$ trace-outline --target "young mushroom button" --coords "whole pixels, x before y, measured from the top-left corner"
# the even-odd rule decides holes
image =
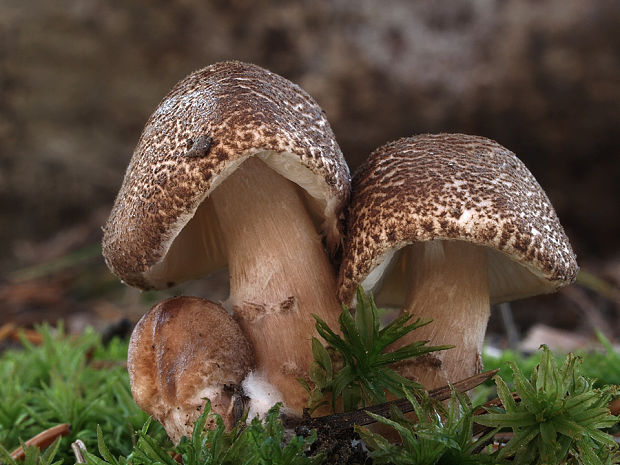
[[[578,269],[575,256],[547,196],[529,171],[513,153],[495,142],[485,138],[459,134],[437,134],[405,138],[387,144],[374,151],[354,175],[343,261],[339,273],[339,296],[346,304],[352,300],[358,283],[375,293],[376,301],[381,305],[397,307],[433,323],[407,335],[416,340],[430,340],[432,344],[452,344],[457,347],[402,368],[406,374],[413,375],[429,389],[475,374],[481,369],[480,353],[491,304],[551,292],[572,282]]]
[[[194,422],[202,412],[207,397],[211,403],[211,411],[221,416],[228,429],[235,423],[235,407],[237,402],[242,401],[239,390],[254,364],[250,346],[238,325],[223,307],[205,299],[189,297],[180,297],[167,300],[155,306],[140,319],[129,342],[128,367],[132,394],[138,405],[161,423],[172,440],[177,444],[182,436],[191,437]]]
[[[148,121],[138,143],[104,232],[103,251],[109,268],[129,284],[146,289],[168,287],[227,266],[230,274],[230,295],[228,303],[253,347],[257,373],[281,391],[286,407],[300,414],[307,397],[297,378],[306,376],[312,360],[311,339],[314,329],[313,312],[335,327],[340,308],[336,295],[336,276],[322,242],[323,236],[332,254],[341,246],[340,214],[349,197],[350,173],[322,109],[301,88],[279,76],[254,65],[227,61],[196,71],[177,84],[164,99]]]

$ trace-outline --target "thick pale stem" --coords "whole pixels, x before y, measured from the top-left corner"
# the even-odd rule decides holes
[[[433,319],[432,323],[407,335],[407,344],[416,340],[430,340],[430,345],[441,345],[450,344],[457,347],[444,351],[432,353],[417,363],[404,367],[407,376],[413,374],[428,390],[479,373],[482,367],[481,360],[482,345],[490,311],[486,252],[484,248],[459,241],[432,241],[413,245],[408,251],[408,271],[411,281],[410,288],[403,311],[426,320]]]
[[[308,398],[296,378],[307,378],[309,367],[313,360],[311,349],[311,338],[315,333],[315,321],[310,314],[317,314],[332,327],[337,327],[337,318],[340,312],[335,289],[335,273],[323,249],[321,239],[310,217],[300,193],[295,184],[279,175],[257,158],[249,158],[210,195],[226,242],[230,279],[230,303],[241,326],[254,348],[257,370],[279,389],[287,407],[300,414]]]

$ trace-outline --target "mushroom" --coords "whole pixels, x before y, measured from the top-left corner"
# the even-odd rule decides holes
[[[555,290],[572,282],[578,269],[574,253],[547,196],[523,163],[510,151],[490,139],[460,134],[437,134],[404,138],[387,144],[374,151],[354,175],[351,201],[348,211],[348,226],[338,284],[341,301],[352,301],[357,284],[374,291],[378,305],[403,307],[403,311],[434,322],[403,337],[402,345],[417,340],[429,340],[434,344],[453,344],[455,348],[429,356],[403,370],[410,370],[428,389],[472,375],[481,370],[480,354],[491,305]]]
[[[296,378],[306,377],[312,360],[311,337],[314,330],[313,312],[335,327],[341,309],[336,296],[336,275],[321,241],[323,235],[332,254],[341,246],[340,215],[349,195],[350,173],[323,111],[304,90],[283,78],[252,64],[228,62],[216,64],[190,74],[171,90],[148,121],[134,153],[112,211],[104,229],[103,252],[109,268],[129,284],[145,289],[168,287],[228,266],[230,277],[230,296],[227,303],[253,346],[257,373],[281,391],[287,407],[300,414],[308,397]]]
[[[155,306],[140,319],[131,336],[128,355],[128,368],[132,394],[137,404],[161,423],[172,440],[177,444],[182,436],[190,437],[194,423],[202,411],[207,397],[211,403],[211,411],[221,416],[227,428],[231,428],[235,422],[235,404],[243,399],[238,389],[249,374],[254,362],[250,345],[236,322],[223,307],[208,300],[194,297],[180,297],[167,300]],[[215,421],[210,417],[211,427]]]

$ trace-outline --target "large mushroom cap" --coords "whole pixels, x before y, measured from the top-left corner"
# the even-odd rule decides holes
[[[489,288],[491,304],[552,291],[573,281],[578,269],[573,251],[546,194],[526,167],[513,153],[499,144],[486,138],[459,134],[438,134],[404,138],[387,144],[374,151],[353,177],[352,197],[348,212],[347,236],[339,278],[339,296],[343,302],[350,302],[360,282],[367,288],[375,288],[384,277],[390,289],[383,304],[403,304],[407,281],[399,278],[407,256],[399,253],[405,246],[417,242],[439,240],[464,241],[487,248]]]
[[[209,194],[248,157],[257,156],[271,168],[300,186],[313,212],[315,220],[332,250],[340,246],[338,216],[349,195],[349,171],[323,112],[310,96],[295,84],[258,66],[237,62],[226,62],[212,65],[191,74],[177,84],[162,101],[148,121],[135,150],[110,216],[104,228],[103,253],[109,268],[128,284],[147,289],[169,287],[183,280],[201,276],[226,265],[220,241],[220,233],[208,199]]]
[[[213,412],[222,416],[227,426],[232,427],[233,398],[227,386],[240,385],[253,366],[253,358],[250,346],[238,325],[223,307],[207,300],[193,297],[179,297],[167,300],[155,306],[141,318],[131,336],[129,349],[128,364],[132,394],[138,405],[163,424],[168,434],[176,444],[183,435],[190,436],[195,421],[201,413],[206,398],[210,399]]]

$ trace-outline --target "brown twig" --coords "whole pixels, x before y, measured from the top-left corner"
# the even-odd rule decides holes
[[[71,430],[70,424],[64,423],[47,429],[25,442],[23,447],[21,446],[14,450],[10,455],[12,459],[17,460],[23,459],[25,456],[25,452],[24,447],[34,446],[38,447],[40,449],[44,449],[50,445],[59,437],[64,437],[70,434]]]
[[[282,420],[285,426],[292,428],[306,426],[311,429],[314,428],[327,427],[333,432],[351,428],[355,425],[362,426],[377,422],[367,412],[383,416],[389,416],[390,407],[393,405],[400,409],[404,414],[413,411],[413,407],[407,399],[398,399],[396,400],[349,412],[336,414],[313,418],[304,417],[300,418],[287,417]],[[432,390],[428,393],[431,398],[440,401],[450,398],[452,389],[461,392],[466,392],[481,384],[495,375],[500,370],[494,370],[482,373],[457,382],[453,384],[440,387]]]
[[[0,327],[0,341],[1,341],[10,337],[14,332],[16,328],[16,325],[12,322],[8,322],[1,326]]]
[[[19,342],[21,336],[22,336],[31,343],[37,345],[41,344],[43,340],[41,335],[38,331],[31,329],[23,328],[16,326],[14,323],[10,322],[0,326],[0,341],[7,339]]]

